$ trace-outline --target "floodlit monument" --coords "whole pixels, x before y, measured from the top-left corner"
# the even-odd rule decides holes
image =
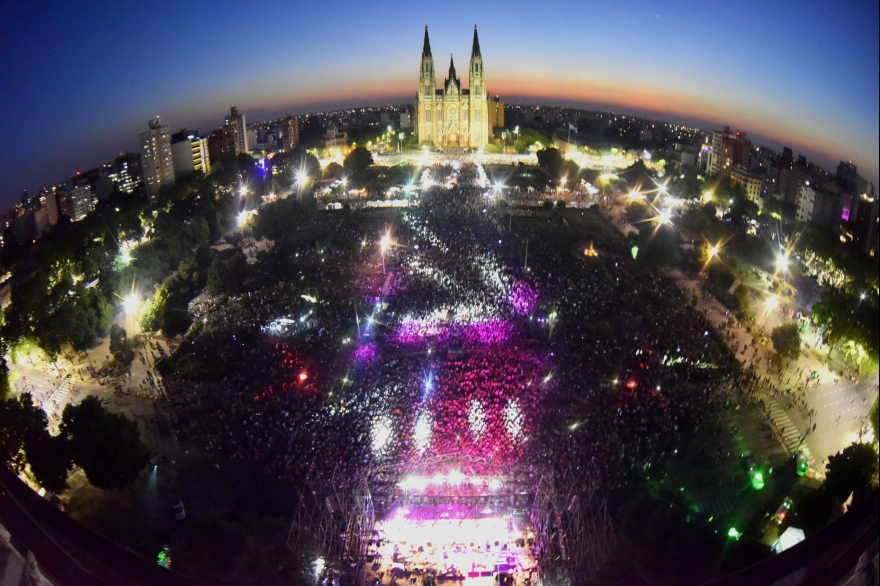
[[[449,71],[441,89],[437,89],[434,64],[426,26],[421,64],[419,87],[416,105],[416,129],[419,143],[432,145],[437,148],[466,149],[478,148],[487,144],[490,136],[490,131],[485,77],[477,30],[475,26],[468,75],[469,89],[464,89],[456,74],[454,63],[451,56]]]

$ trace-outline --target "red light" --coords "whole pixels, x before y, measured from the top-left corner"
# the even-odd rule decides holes
[[[629,389],[633,389],[636,387],[636,383],[634,380],[630,380],[627,384],[627,386]]]
[[[303,381],[307,380],[308,376],[306,372],[301,372],[298,376],[300,382],[305,382]]]

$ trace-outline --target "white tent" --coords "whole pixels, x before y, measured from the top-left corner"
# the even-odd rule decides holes
[[[801,529],[793,527],[788,527],[782,535],[778,539],[772,548],[774,552],[779,553],[788,549],[805,539],[804,531]]]

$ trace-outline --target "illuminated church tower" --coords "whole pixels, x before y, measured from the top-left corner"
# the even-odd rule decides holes
[[[427,27],[426,26],[423,48],[416,108],[416,128],[418,140],[421,145],[427,143],[438,148],[459,148],[463,149],[478,148],[488,143],[490,133],[487,108],[487,96],[483,64],[476,27],[474,31],[473,44],[468,75],[469,89],[462,89],[451,57],[448,75],[441,90],[436,89],[436,80]]]

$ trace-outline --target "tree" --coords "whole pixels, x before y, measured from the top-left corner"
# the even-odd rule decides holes
[[[843,503],[852,495],[854,504],[865,497],[873,489],[878,471],[878,454],[873,445],[866,443],[853,443],[841,452],[829,457],[829,463],[826,470],[825,486],[833,496]]]
[[[648,266],[675,266],[679,263],[681,251],[681,238],[675,230],[668,225],[652,226],[643,225],[633,240],[634,244],[640,249],[637,258],[638,262]]]
[[[775,327],[771,334],[771,339],[775,350],[779,356],[788,360],[794,360],[800,355],[801,339],[797,324],[785,324]]]
[[[11,396],[11,388],[9,382],[9,369],[5,357],[6,352],[4,347],[0,345],[0,401],[4,401]]]
[[[556,181],[561,181],[564,177],[566,186],[574,186],[579,182],[581,175],[581,171],[579,165],[574,161],[566,159],[562,163],[559,169],[558,176],[550,178]]]
[[[9,270],[13,268],[26,254],[29,247],[25,244],[19,244],[12,226],[10,226],[3,232],[2,243],[2,248],[0,248],[0,265]]]
[[[104,489],[120,489],[129,486],[149,460],[149,451],[140,439],[137,424],[122,415],[108,412],[98,397],[90,396],[77,405],[68,404],[62,413],[61,434],[69,440],[73,461],[84,470],[87,478],[94,486]]]
[[[228,293],[233,294],[239,292],[244,281],[248,275],[249,269],[247,265],[246,259],[242,253],[238,252],[226,261],[224,261],[218,257],[212,263],[208,270],[207,277],[207,286],[208,290],[212,295],[216,296],[222,293]]]
[[[165,309],[168,297],[168,291],[166,287],[159,287],[152,299],[148,300],[141,314],[140,324],[144,332],[156,332],[160,330]]]
[[[131,342],[127,339],[127,334],[123,328],[117,324],[113,324],[110,329],[110,334],[109,349],[111,353],[118,362],[124,365],[128,365],[134,360],[134,352],[131,347]]]
[[[365,147],[355,147],[345,159],[343,163],[346,172],[352,175],[354,175],[369,168],[374,162],[371,154]]]
[[[715,291],[727,291],[735,283],[736,278],[732,271],[720,262],[713,262],[708,268],[706,272],[708,285]]]
[[[700,263],[702,267],[707,267],[712,260],[717,250],[708,242],[703,241],[696,248],[694,254],[696,261]]]
[[[0,403],[0,457],[5,465],[15,472],[23,470],[26,463],[25,445],[35,441],[46,429],[48,422],[45,412],[35,404],[30,393],[24,393],[16,397],[12,397]]]
[[[839,342],[853,335],[858,326],[854,322],[855,313],[854,309],[857,305],[857,300],[852,299],[844,290],[834,287],[829,287],[822,291],[820,300],[813,305],[812,316],[815,323],[826,328],[825,336],[830,348],[836,347]]]
[[[653,185],[653,179],[650,171],[642,160],[638,160],[632,165],[618,174],[620,178],[630,190],[635,190],[648,189],[648,185]]]
[[[731,205],[727,216],[735,227],[739,229],[743,228],[758,217],[759,209],[758,205],[747,198],[743,195],[738,195],[732,198]]]
[[[876,397],[869,411],[869,421],[872,427],[874,433],[875,441],[880,440],[880,412],[878,412],[878,400],[880,400],[880,397]]]
[[[343,166],[338,163],[334,162],[330,162],[325,168],[323,172],[324,179],[337,179],[341,178],[344,174],[344,170]]]
[[[67,487],[67,480],[68,474],[73,464],[70,448],[70,444],[64,435],[53,436],[45,430],[32,440],[26,443],[25,449],[28,465],[33,476],[40,486],[56,494],[64,491]]]
[[[560,171],[564,160],[559,150],[554,148],[546,148],[537,152],[538,164],[552,180],[558,180]]]
[[[739,306],[739,310],[742,314],[747,316],[751,314],[750,303],[750,295],[748,287],[744,284],[740,283],[734,291],[735,298],[737,299]]]
[[[14,472],[21,472],[28,465],[33,476],[41,486],[53,492],[62,492],[66,487],[67,474],[72,465],[66,438],[50,435],[47,429],[48,419],[44,411],[34,403],[29,392],[0,402],[0,456],[5,464]]]
[[[643,203],[638,201],[634,201],[628,203],[625,207],[625,214],[627,222],[632,225],[640,224],[649,220],[649,211]]]
[[[538,148],[552,144],[552,137],[534,128],[526,128],[521,131],[519,135],[514,138],[513,147],[516,151],[521,153],[525,152],[531,147]],[[509,130],[506,145],[510,147],[510,132]]]

